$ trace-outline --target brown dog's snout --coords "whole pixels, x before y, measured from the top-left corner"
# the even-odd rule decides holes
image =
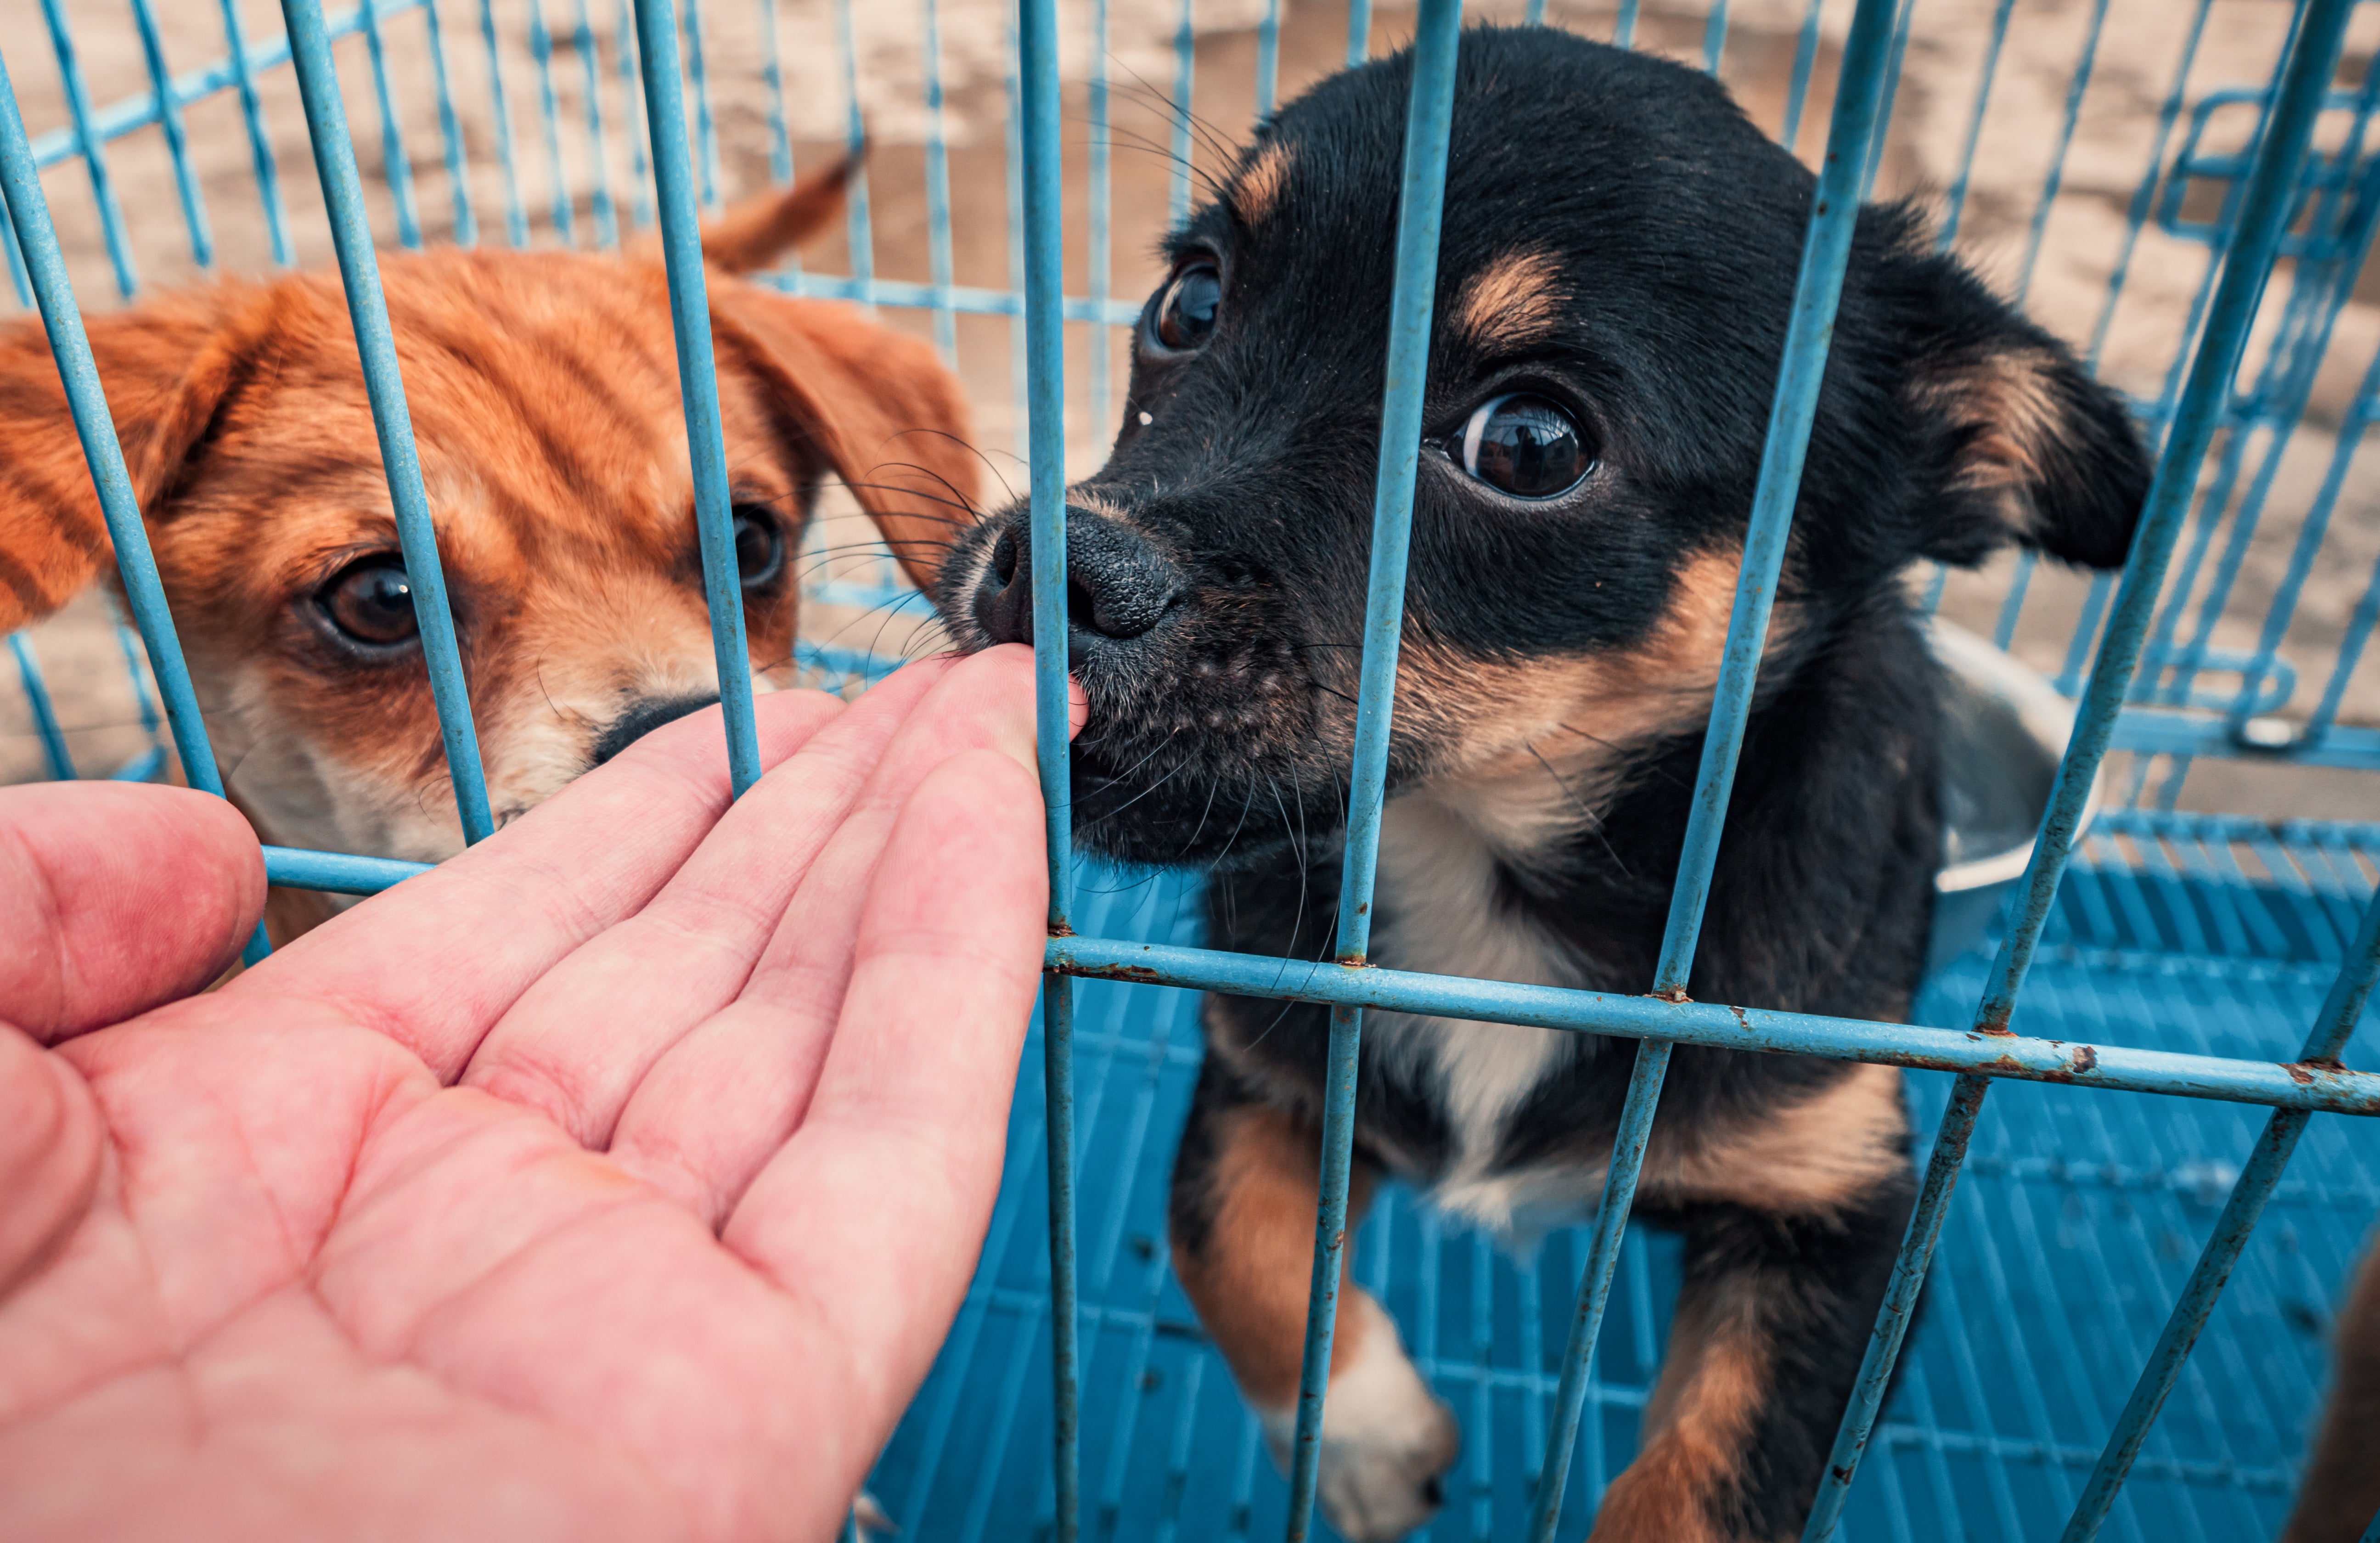
[[[637,740],[669,723],[719,702],[718,695],[710,694],[635,699],[600,735],[589,751],[590,765],[603,765]]]
[[[1144,536],[1124,525],[1082,507],[1068,505],[1066,540],[1070,656],[1079,662],[1101,650],[1133,642],[1149,634],[1179,602],[1187,586],[1180,566]],[[973,601],[974,615],[991,643],[1032,642],[1034,635],[1031,591],[1030,531],[1021,509],[996,541]]]

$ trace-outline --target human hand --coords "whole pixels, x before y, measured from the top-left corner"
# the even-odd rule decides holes
[[[826,1537],[936,1353],[966,1286],[996,1192],[1011,1087],[1042,956],[1047,883],[1026,650],[909,665],[849,707],[809,692],[758,699],[763,780],[731,806],[716,711],[667,724],[476,848],[335,918],[218,990],[196,997],[254,925],[265,891],[255,837],[227,804],[189,791],[79,784],[8,790],[0,808],[0,1537]]]

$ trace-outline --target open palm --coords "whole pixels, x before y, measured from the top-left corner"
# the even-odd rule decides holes
[[[222,802],[178,790],[80,785],[9,791],[0,810],[0,1537],[825,1537],[927,1368],[965,1288],[995,1191],[1011,1085],[1040,961],[1045,895],[1027,652],[1013,648],[908,667],[849,707],[808,692],[759,699],[763,780],[731,806],[716,711],[665,726],[472,851],[346,913],[216,991],[189,997],[225,965],[261,909],[264,881],[253,835]]]

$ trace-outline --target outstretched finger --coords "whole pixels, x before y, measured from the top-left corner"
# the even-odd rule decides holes
[[[904,723],[858,801],[808,871],[767,950],[735,1002],[680,1040],[653,1066],[621,1113],[610,1149],[616,1160],[685,1200],[717,1223],[753,1174],[800,1122],[843,1003],[868,886],[902,809],[930,771],[957,754],[989,748],[1026,768],[1034,764],[1032,656],[1023,648],[1004,648],[972,656],[954,666]],[[1003,812],[1040,829],[1038,787]]]
[[[721,713],[714,708],[677,720],[652,732],[479,845],[340,916],[230,983],[226,992],[300,1000],[395,1038],[448,1081],[459,1074],[488,1027],[536,980],[583,942],[642,907],[701,843],[731,802]],[[754,704],[763,769],[783,762],[843,710],[839,700],[813,691],[761,695]]]
[[[834,1038],[800,1129],[751,1182],[722,1234],[725,1244],[811,1306],[826,1332],[876,1375],[849,1398],[853,1427],[880,1441],[922,1378],[965,1291],[997,1191],[1009,1100],[1044,949],[1047,893],[1037,784],[1032,772],[1010,753],[978,749],[945,761],[925,779],[901,813],[862,909],[856,960]]]
[[[462,1080],[547,1113],[585,1146],[603,1147],[632,1089],[658,1058],[700,1022],[735,999],[811,863],[840,825],[902,725],[953,662],[946,656],[908,665],[874,687],[749,789],[645,907],[587,942],[528,990],[483,1039]]]

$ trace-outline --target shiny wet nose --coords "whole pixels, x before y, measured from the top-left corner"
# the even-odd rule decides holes
[[[1070,653],[1077,657],[1134,641],[1148,634],[1180,601],[1186,587],[1183,573],[1171,558],[1134,529],[1089,511],[1069,505],[1067,526],[1067,596]],[[991,642],[1033,642],[1030,531],[1021,512],[997,540],[974,601],[975,616]]]

